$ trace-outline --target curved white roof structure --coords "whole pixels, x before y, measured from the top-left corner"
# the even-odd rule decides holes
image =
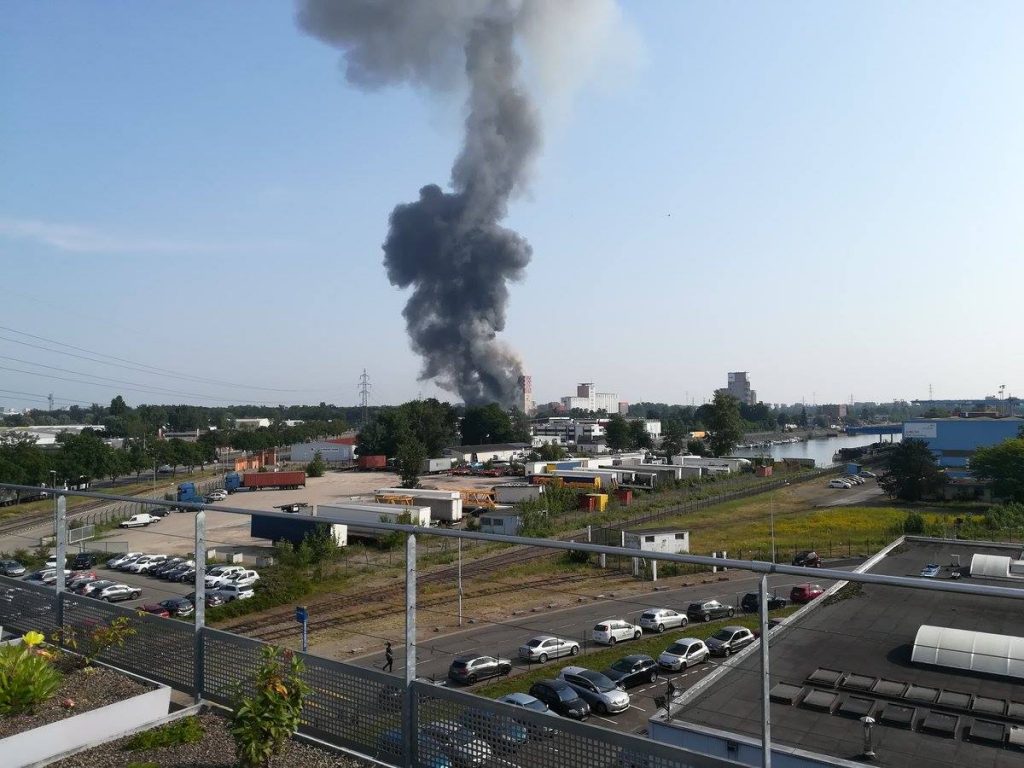
[[[916,635],[911,660],[916,663],[931,664],[962,670],[1020,678],[1024,678],[1024,638],[1012,636],[940,627],[922,624]]]
[[[983,554],[973,554],[970,567],[970,575],[973,577],[1006,578],[1010,578],[1010,566],[1011,558],[1007,556],[1002,556]]]

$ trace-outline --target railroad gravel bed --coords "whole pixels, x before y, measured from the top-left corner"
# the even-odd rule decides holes
[[[208,712],[199,716],[205,732],[201,741],[147,750],[126,750],[125,746],[130,737],[96,747],[52,764],[53,768],[126,768],[131,765],[159,766],[159,768],[236,768],[234,741],[227,729],[227,721],[221,716]],[[280,754],[271,759],[268,768],[369,768],[370,763],[334,753],[309,745],[289,740]]]
[[[102,667],[95,667],[67,672],[56,695],[39,706],[35,713],[0,718],[0,739],[28,730],[58,721],[138,695],[150,690],[148,686],[122,674]]]

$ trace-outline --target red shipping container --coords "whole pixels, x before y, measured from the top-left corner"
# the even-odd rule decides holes
[[[615,490],[615,496],[622,504],[627,506],[631,504],[633,493],[632,489],[620,489]]]
[[[371,470],[386,469],[387,465],[387,457],[383,455],[367,455],[358,457],[357,465],[360,469]]]
[[[759,466],[755,468],[755,472],[758,477],[769,477],[773,475],[773,466]]]
[[[590,495],[584,494],[579,495],[579,509],[589,512],[594,512],[596,508],[597,499]]]
[[[242,483],[243,487],[251,489],[269,488],[273,487],[294,489],[305,485],[306,475],[304,471],[290,471],[283,472],[244,473]]]

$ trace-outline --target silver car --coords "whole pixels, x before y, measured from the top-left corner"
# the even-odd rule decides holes
[[[688,623],[688,619],[686,615],[670,609],[662,608],[656,609],[648,609],[640,617],[639,624],[643,629],[660,633],[672,628],[685,627]]]
[[[459,722],[449,720],[443,720],[430,723],[421,729],[421,735],[431,740],[445,757],[450,759],[455,765],[474,767],[486,764],[492,758],[492,750],[489,744]]]
[[[630,704],[630,699],[629,695],[604,674],[580,667],[570,666],[562,669],[558,677],[568,683],[591,708],[594,712],[601,715],[621,712],[627,710]]]
[[[565,656],[574,656],[578,654],[580,649],[579,643],[552,636],[537,636],[518,648],[518,654],[519,658],[532,662],[544,663],[550,659]]]
[[[710,651],[702,640],[694,638],[680,638],[657,657],[659,666],[674,671],[683,671],[689,667],[705,661],[710,656]]]

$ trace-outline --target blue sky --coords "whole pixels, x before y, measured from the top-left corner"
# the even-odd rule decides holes
[[[634,66],[590,81],[551,124],[529,194],[514,202],[508,222],[531,241],[535,254],[526,279],[513,287],[505,338],[522,353],[540,402],[570,393],[577,381],[592,381],[630,401],[703,402],[732,370],[747,370],[762,399],[772,402],[892,399],[991,394],[1000,386],[1024,395],[1019,307],[1024,193],[1024,6],[1010,2],[693,3],[669,1],[624,4],[622,12],[643,46]],[[408,348],[401,311],[406,295],[389,285],[380,260],[388,213],[428,182],[445,183],[460,141],[460,101],[398,88],[367,94],[346,84],[336,51],[299,32],[288,2],[148,4],[82,1],[8,4],[0,20],[0,261],[6,287],[0,325],[137,363],[223,382],[195,382],[107,366],[13,343],[53,344],[0,330],[0,389],[89,402],[123,392],[128,402],[356,402],[357,375],[367,368],[377,404],[444,393],[417,378],[419,360]],[[84,384],[12,371],[81,378],[20,360],[131,382]],[[17,407],[39,403],[0,391],[0,404]]]

